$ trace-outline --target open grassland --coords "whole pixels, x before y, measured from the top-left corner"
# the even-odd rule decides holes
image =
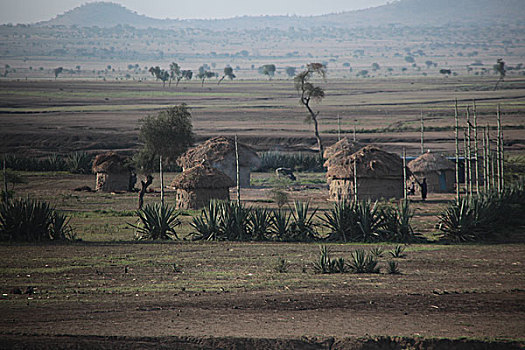
[[[138,120],[174,104],[187,103],[192,109],[194,127],[199,139],[213,136],[238,134],[241,139],[261,150],[312,151],[315,144],[311,125],[304,123],[306,113],[300,105],[291,80],[256,81],[252,80],[226,81],[219,85],[214,82],[206,82],[203,88],[199,82],[183,82],[177,87],[162,87],[161,82],[130,82],[71,81],[59,79],[55,81],[17,81],[1,80],[0,86],[0,124],[1,132],[0,149],[4,152],[40,155],[81,150],[96,152],[109,149],[129,152],[137,148]],[[523,149],[525,120],[523,112],[525,101],[525,80],[518,78],[507,78],[499,90],[493,91],[494,79],[490,77],[427,78],[355,79],[351,80],[333,79],[317,82],[326,89],[326,98],[316,108],[320,113],[320,132],[328,144],[337,140],[340,125],[342,136],[352,136],[355,125],[359,142],[382,144],[399,153],[404,146],[408,148],[409,155],[416,155],[419,148],[419,123],[421,111],[425,119],[426,134],[425,147],[437,151],[451,152],[453,148],[453,101],[457,97],[462,116],[466,106],[476,100],[480,125],[495,125],[495,112],[497,104],[501,104],[507,151],[518,152]]]

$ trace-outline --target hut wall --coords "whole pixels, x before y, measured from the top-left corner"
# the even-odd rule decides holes
[[[229,177],[236,183],[237,174],[236,173],[236,161],[234,153],[233,155],[229,155],[221,161],[212,163],[211,166],[225,173]],[[244,166],[240,166],[240,181],[241,187],[250,187],[250,174],[251,172],[249,167]]]
[[[444,193],[453,192],[455,188],[455,170],[443,170],[445,171],[423,172],[419,172],[415,173],[415,174],[419,182],[424,178],[426,178],[427,184],[427,188],[429,193]],[[440,176],[445,182],[445,187],[446,188],[442,189]],[[416,184],[416,193],[420,193],[420,187]],[[409,181],[413,181],[412,177]]]
[[[368,199],[373,200],[396,198],[403,198],[403,179],[362,178],[358,178],[357,192],[359,201]],[[353,181],[346,179],[335,179],[330,182],[329,196],[331,200],[338,201],[343,199],[352,200],[353,198]]]
[[[198,209],[203,207],[207,205],[212,199],[221,200],[229,200],[229,188],[219,188],[217,189],[195,189],[191,190],[177,189],[176,198],[176,205],[177,209]]]
[[[97,173],[96,178],[96,191],[109,192],[124,191],[128,191],[129,187],[130,176],[129,173],[120,173],[116,174],[110,173],[112,174],[106,173]]]

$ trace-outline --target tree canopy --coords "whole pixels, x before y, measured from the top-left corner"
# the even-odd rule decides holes
[[[260,74],[262,74],[268,76],[270,80],[275,74],[276,70],[276,66],[273,64],[267,64],[262,66],[258,69],[258,70]]]
[[[219,79],[218,84],[227,77],[231,80],[232,80],[237,77],[236,76],[233,71],[233,68],[230,66],[226,66],[223,71],[224,73],[220,80]]]

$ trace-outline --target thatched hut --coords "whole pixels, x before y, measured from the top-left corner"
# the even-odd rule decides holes
[[[449,160],[442,154],[433,153],[427,152],[408,163],[407,167],[412,174],[410,177],[409,181],[413,181],[417,180],[421,182],[423,178],[426,178],[428,192],[440,193],[447,192],[453,192],[455,187],[455,164]],[[416,190],[419,188],[417,185]]]
[[[98,191],[109,192],[128,191],[132,187],[131,180],[131,168],[126,164],[127,158],[119,155],[114,152],[105,152],[107,153],[100,154],[95,157],[92,167],[92,171],[96,174],[96,184],[95,189]]]
[[[374,146],[367,146],[350,155],[346,155],[344,150],[336,153],[331,158],[327,173],[327,177],[330,187],[329,194],[331,200],[338,201],[345,199],[350,200],[354,198],[354,170],[356,170],[357,186],[357,195],[360,200],[365,199],[377,200],[383,198],[402,198],[403,194],[403,170],[402,159],[397,155],[382,150]]]
[[[225,173],[230,179],[236,183],[237,174],[236,169],[236,165],[235,142],[233,137],[226,137],[220,136],[208,140],[200,145],[189,150],[177,160],[178,165],[185,170],[204,163]],[[238,143],[239,162],[240,184],[243,187],[250,187],[250,177],[251,169],[260,167],[261,161],[256,152],[250,147],[242,143]]]
[[[229,188],[235,186],[235,183],[224,173],[217,169],[202,164],[185,170],[173,180],[171,186],[177,190],[176,197],[176,205],[178,209],[197,209],[206,206],[211,199],[225,200],[229,200]]]
[[[323,154],[324,159],[329,160],[332,156],[341,151],[344,151],[349,154],[353,154],[354,153],[358,150],[364,146],[361,145],[357,142],[350,141],[349,139],[345,137],[340,140],[332,145],[332,146],[326,148]]]

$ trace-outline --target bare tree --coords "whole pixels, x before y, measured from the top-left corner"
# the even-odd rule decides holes
[[[321,138],[319,134],[318,125],[318,119],[319,111],[315,112],[312,110],[311,103],[313,101],[321,102],[325,95],[324,89],[311,83],[311,80],[314,75],[318,75],[324,79],[326,76],[326,67],[321,63],[309,63],[306,70],[296,75],[294,79],[295,87],[300,95],[300,103],[305,106],[308,112],[308,115],[305,121],[314,123],[314,132],[318,145],[320,154],[322,157],[323,151],[323,147]]]

